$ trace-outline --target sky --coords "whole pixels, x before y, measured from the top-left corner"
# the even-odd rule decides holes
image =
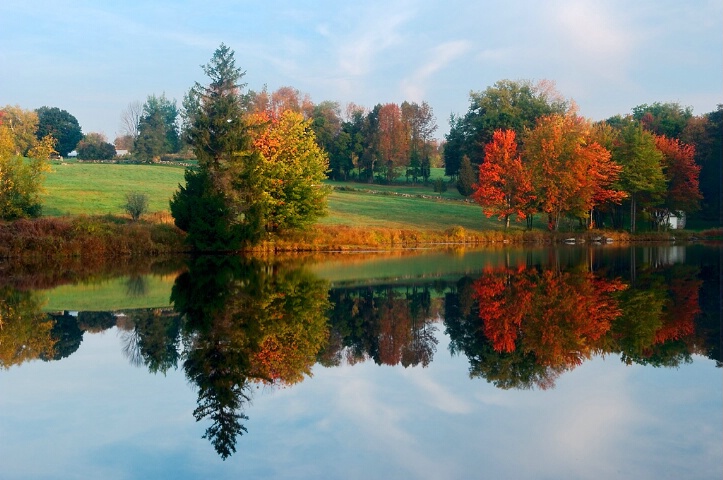
[[[448,131],[450,114],[464,114],[469,106],[469,92],[484,90],[500,80],[552,80],[561,94],[578,105],[580,114],[595,121],[630,112],[635,105],[674,101],[700,115],[710,112],[723,102],[723,3],[719,0],[637,0],[480,0],[375,0],[360,2],[285,0],[271,2],[195,0],[126,0],[119,2],[80,0],[1,0],[0,13],[0,106],[17,105],[28,110],[46,106],[65,109],[77,118],[84,132],[103,132],[111,141],[122,132],[121,115],[130,103],[163,94],[181,104],[184,95],[196,81],[202,84],[207,80],[202,69],[222,42],[235,51],[236,65],[246,72],[243,79],[253,91],[291,86],[318,103],[331,99],[343,107],[350,102],[369,108],[379,103],[428,102],[435,114],[440,138]]]

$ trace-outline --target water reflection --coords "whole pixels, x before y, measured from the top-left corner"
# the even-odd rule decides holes
[[[234,452],[237,437],[247,431],[242,422],[247,419],[243,409],[251,397],[250,385],[254,382],[273,384],[294,384],[310,373],[317,354],[328,337],[325,313],[328,309],[327,284],[297,269],[233,257],[201,257],[191,261],[187,272],[178,277],[173,288],[172,299],[183,320],[183,367],[187,376],[198,388],[198,406],[194,411],[195,420],[209,419],[211,423],[205,435],[224,459]]]
[[[699,291],[703,282],[699,277],[700,271],[697,267],[677,265],[672,267],[658,267],[639,272],[635,283],[589,271],[548,269],[532,266],[495,269],[483,272],[478,279],[463,278],[446,298],[445,323],[452,342],[451,350],[465,354],[470,360],[470,376],[484,378],[501,388],[550,388],[562,372],[571,370],[594,355],[618,355],[626,363],[673,367],[689,361],[692,353],[709,354],[716,345],[706,346],[706,339],[696,335],[695,320],[700,313]]]
[[[26,285],[50,282],[38,277],[8,276],[22,281],[0,285],[0,365],[6,369],[32,359],[59,360],[77,351],[85,333],[101,332],[116,326],[121,333],[123,353],[131,364],[162,374],[181,368],[198,394],[194,418],[208,425],[205,435],[223,459],[235,453],[238,438],[246,432],[247,408],[256,385],[289,386],[304,380],[317,362],[325,367],[372,362],[380,365],[427,366],[436,356],[440,329],[449,337],[451,353],[467,356],[470,377],[484,379],[502,389],[553,388],[558,377],[596,355],[619,357],[624,363],[676,368],[698,354],[720,361],[720,272],[719,249],[659,252],[631,249],[550,250],[514,255],[505,252],[495,261],[461,275],[438,274],[421,277],[387,277],[377,282],[347,282],[335,288],[296,262],[277,262],[225,257],[201,257],[187,260],[171,289],[172,308],[45,312],[41,296]],[[139,297],[147,291],[147,277],[131,270],[124,284],[124,296]]]
[[[429,285],[382,285],[356,288],[334,289],[330,291],[330,299],[333,306],[329,315],[330,337],[320,362],[326,366],[339,365],[343,360],[351,365],[371,358],[376,364],[412,366],[419,365],[426,366],[431,362],[436,349],[437,341],[434,335],[437,329],[433,322],[435,317],[431,315],[432,297]]]

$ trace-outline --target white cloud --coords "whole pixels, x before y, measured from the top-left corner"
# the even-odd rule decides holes
[[[604,3],[578,0],[568,3],[557,10],[556,15],[560,33],[567,42],[566,46],[578,51],[586,56],[606,60],[613,59],[627,61],[630,56],[635,45],[635,39],[633,34],[621,20],[621,15],[616,16],[605,8]]]
[[[423,65],[415,71],[411,77],[402,81],[402,89],[406,97],[413,101],[420,102],[425,100],[426,95],[427,83],[432,76],[469,51],[471,47],[470,42],[462,40],[457,41],[451,41],[440,44],[433,49]]]
[[[468,414],[472,412],[473,406],[470,402],[465,400],[460,396],[446,386],[441,384],[432,377],[423,369],[417,368],[404,371],[406,375],[416,387],[422,390],[419,397],[425,399],[425,403],[444,412],[454,414]]]

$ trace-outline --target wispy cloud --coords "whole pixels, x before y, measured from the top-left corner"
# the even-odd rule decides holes
[[[341,41],[338,51],[340,71],[353,76],[366,75],[373,67],[374,61],[379,53],[398,43],[401,35],[399,30],[412,16],[408,13],[404,11],[377,16],[362,24],[362,28],[357,29]]]
[[[384,452],[385,456],[392,452],[398,467],[411,473],[414,478],[443,478],[446,470],[443,464],[425,454],[420,444],[420,440],[404,427],[410,422],[410,410],[380,397],[381,393],[372,382],[355,379],[346,383],[339,391],[340,400],[345,409],[349,420],[355,423],[360,433],[367,438],[368,448]]]
[[[419,369],[411,369],[405,372],[415,386],[423,390],[419,398],[424,398],[427,403],[435,408],[447,413],[458,414],[469,414],[473,409],[473,404],[456,395],[454,391],[436,381],[423,370]]]
[[[425,59],[425,63],[414,72],[411,77],[402,81],[402,89],[406,97],[414,101],[420,101],[424,100],[429,79],[435,74],[466,53],[470,50],[471,46],[470,42],[463,40],[442,43],[431,50],[429,57]]]

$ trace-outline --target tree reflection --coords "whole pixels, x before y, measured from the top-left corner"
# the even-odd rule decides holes
[[[330,293],[332,308],[329,320],[332,330],[329,344],[320,358],[325,365],[339,365],[343,359],[351,365],[369,358],[378,364],[412,366],[418,365],[427,366],[432,360],[436,350],[437,340],[435,336],[436,328],[433,323],[431,291],[429,285],[379,285],[379,286],[333,289]]]
[[[242,422],[247,419],[244,410],[251,397],[251,385],[256,382],[278,385],[292,384],[301,381],[305,375],[310,375],[317,354],[328,337],[326,322],[328,285],[301,270],[278,264],[271,264],[231,257],[200,257],[190,262],[188,271],[177,278],[172,294],[174,305],[183,318],[183,367],[187,376],[198,388],[198,406],[193,413],[196,420],[211,420],[205,434],[221,457],[225,459],[236,451],[236,438],[247,431]]]
[[[141,309],[124,313],[128,317],[123,323],[129,327],[122,335],[123,343],[123,353],[133,365],[138,366],[144,365],[153,373],[161,372],[165,374],[168,370],[176,368],[181,356],[180,350],[181,322],[180,315],[175,312],[164,309]]]
[[[699,267],[679,265],[650,265],[636,268],[634,281],[627,282],[619,278],[609,278],[582,268],[571,268],[565,271],[553,262],[553,267],[527,266],[488,269],[478,279],[464,278],[458,282],[456,289],[446,295],[445,324],[451,339],[450,349],[453,353],[464,352],[470,360],[470,376],[482,377],[502,388],[550,388],[561,373],[574,368],[593,355],[619,354],[623,362],[659,366],[674,367],[691,360],[691,353],[705,353],[704,340],[696,336],[696,319],[701,313],[699,294],[702,284]]]
[[[19,365],[26,361],[39,358],[53,358],[55,342],[52,336],[53,323],[42,310],[42,302],[35,292],[21,291],[8,286],[0,286],[0,367],[7,368],[15,365]]]
[[[444,320],[447,333],[450,337],[450,350],[452,354],[466,354],[470,363],[470,377],[474,378],[478,377],[485,378],[499,388],[508,389],[529,389],[535,387],[544,389],[551,387],[561,371],[538,362],[536,352],[526,352],[521,349],[496,349],[480,324],[480,301],[475,301],[475,286],[479,282],[469,277],[464,277],[457,282],[456,287],[445,295],[445,313]]]
[[[665,269],[650,269],[637,274],[635,287],[621,296],[621,305],[624,313],[614,327],[613,336],[616,340],[613,350],[621,354],[623,361],[628,364],[634,363],[657,366],[674,367],[691,361],[691,354],[701,349],[701,341],[695,337],[695,319],[700,314],[699,293],[702,283],[698,277],[699,269],[695,267],[676,265]]]

